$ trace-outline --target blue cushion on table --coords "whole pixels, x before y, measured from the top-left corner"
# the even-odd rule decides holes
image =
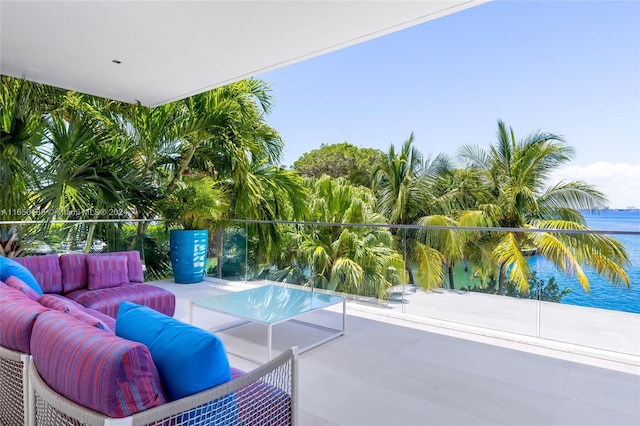
[[[128,302],[122,302],[119,307],[116,319],[116,335],[126,339],[142,343],[148,347],[155,365],[158,370],[163,387],[169,400],[173,401],[213,387],[231,380],[230,366],[223,343],[212,333],[174,319],[147,307]]]
[[[2,256],[0,256],[0,280],[5,281],[9,276],[14,276],[20,279],[40,295],[42,295],[43,291],[31,272],[27,268],[13,260]]]

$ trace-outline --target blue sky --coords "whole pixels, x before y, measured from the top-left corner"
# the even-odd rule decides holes
[[[502,119],[521,137],[537,130],[561,134],[576,151],[574,162],[554,175],[554,179],[582,179],[595,185],[609,196],[613,208],[640,207],[640,1],[583,1],[495,1],[367,42],[257,76],[272,85],[275,107],[267,121],[280,132],[285,142],[284,165],[290,165],[303,154],[322,145],[346,141],[360,147],[372,147],[386,151],[392,143],[398,146],[414,131],[417,146],[425,156],[442,152],[454,155],[462,144],[477,144],[485,148],[494,141],[498,118]]]

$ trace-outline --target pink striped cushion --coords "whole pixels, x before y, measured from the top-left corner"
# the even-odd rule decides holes
[[[86,258],[88,290],[96,290],[114,287],[129,284],[127,264],[127,257],[123,256],[90,256]]]
[[[41,296],[27,284],[19,278],[14,276],[9,276],[5,282],[7,286],[11,287],[20,291],[26,295],[34,301],[38,299]]]
[[[59,259],[63,292],[68,293],[77,289],[86,288],[87,284],[87,278],[86,259],[89,255],[82,253],[70,253],[61,255]]]
[[[124,256],[127,258],[127,262],[128,274],[129,282],[134,283],[140,283],[144,282],[144,275],[141,263],[140,255],[139,251],[132,251],[116,252],[108,253],[90,254],[89,257],[98,256]]]
[[[51,311],[41,314],[34,325],[31,346],[33,361],[40,375],[50,387],[70,400],[114,418],[121,418],[162,404],[166,402],[160,383],[157,370],[146,347],[140,343],[132,342],[104,332],[58,311]]]
[[[27,268],[35,278],[44,293],[62,293],[62,282],[61,271],[57,254],[51,254],[53,255],[37,256],[31,256],[15,258],[14,260]]]
[[[238,369],[234,367],[230,367],[231,377],[231,379],[236,379],[234,378],[240,377],[246,374],[246,372],[242,370]]]
[[[84,306],[103,313],[111,317],[116,318],[120,302],[127,301],[149,307],[168,316],[173,316],[175,312],[175,295],[167,290],[154,286],[146,284],[131,284],[117,287],[95,290],[80,289],[65,295],[70,299],[74,300]]]
[[[108,316],[97,311],[87,308],[72,300],[59,295],[52,295],[46,294],[39,297],[37,301],[42,305],[51,309],[65,313],[81,321],[113,334],[115,329],[115,320]]]
[[[34,323],[40,314],[49,309],[34,301],[23,293],[7,286],[0,286],[0,346],[29,354],[30,352],[30,340]]]

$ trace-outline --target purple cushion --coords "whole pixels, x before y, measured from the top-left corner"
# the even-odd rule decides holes
[[[101,253],[91,254],[90,253],[89,257],[99,256],[124,256],[127,258],[127,262],[128,274],[129,282],[134,283],[140,283],[144,282],[144,275],[141,263],[140,254],[138,251],[127,251],[123,252]]]
[[[84,306],[103,313],[114,318],[116,317],[120,302],[127,301],[141,305],[147,306],[157,311],[169,316],[173,316],[175,309],[175,295],[172,293],[159,287],[146,284],[131,284],[118,287],[108,288],[97,290],[80,289],[66,295],[66,297],[74,300]]]
[[[31,344],[33,361],[40,375],[50,387],[70,400],[114,418],[121,418],[166,403],[157,372],[147,348],[140,343],[132,342],[104,332],[58,311],[50,311],[40,315],[34,326]]]
[[[62,293],[62,282],[61,271],[57,254],[50,254],[52,255],[38,256],[32,256],[22,257],[14,259],[16,262],[21,264],[30,271],[42,289],[43,293]]]
[[[12,276],[7,278],[5,282],[7,286],[11,287],[20,291],[26,295],[30,298],[35,301],[41,296],[27,284],[19,278],[14,276]]]
[[[230,367],[231,377],[232,380],[238,377],[240,377],[246,374],[246,372],[242,370],[238,369],[234,367]]]
[[[40,304],[51,309],[65,313],[79,320],[103,330],[114,334],[115,326],[115,320],[108,316],[97,311],[87,308],[72,300],[59,295],[51,295],[45,294],[37,300]]]
[[[127,258],[124,256],[90,256],[86,258],[88,290],[96,290],[114,287],[129,284],[127,264]]]
[[[83,253],[70,253],[61,255],[59,259],[63,292],[66,293],[82,288],[86,288],[87,284],[87,280],[86,259],[88,255]]]
[[[16,289],[5,286],[0,286],[0,346],[29,354],[30,352],[30,341],[35,320],[42,313],[49,310]]]

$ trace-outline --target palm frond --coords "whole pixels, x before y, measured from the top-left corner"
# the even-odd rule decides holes
[[[528,278],[530,274],[530,268],[525,257],[522,253],[522,248],[518,241],[513,233],[508,232],[501,238],[500,242],[494,249],[493,255],[498,262],[505,265],[509,271],[509,279],[517,285],[521,292],[526,294],[529,290]]]
[[[416,284],[426,290],[428,290],[441,287],[443,283],[443,270],[442,265],[444,260],[442,254],[436,250],[422,243],[416,242],[415,245],[411,251],[411,259],[417,266],[418,270],[416,276]]]

